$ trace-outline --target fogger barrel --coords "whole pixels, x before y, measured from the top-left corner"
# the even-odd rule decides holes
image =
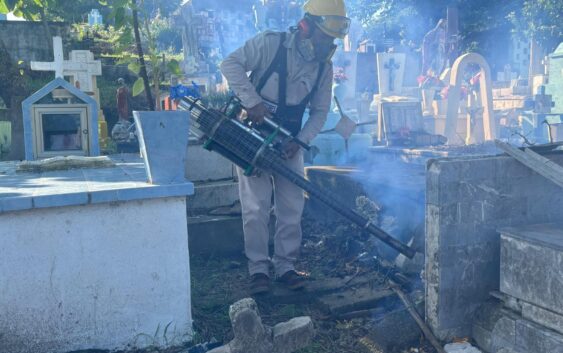
[[[206,140],[205,144],[206,148],[215,151],[239,166],[249,174],[256,168],[276,173],[285,178],[325,204],[350,221],[396,250],[409,258],[414,257],[416,251],[394,238],[352,209],[343,206],[343,203],[305,179],[285,166],[282,158],[277,150],[273,148],[270,137],[264,137],[234,119],[229,118],[221,112],[204,106],[197,98],[183,97],[179,104],[180,108],[191,112],[192,130],[196,129],[200,136]]]

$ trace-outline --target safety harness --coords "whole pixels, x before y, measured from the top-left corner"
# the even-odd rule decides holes
[[[320,63],[316,81],[311,91],[298,105],[288,106],[286,101],[287,91],[287,83],[288,73],[287,62],[288,50],[284,45],[286,38],[286,32],[280,32],[280,44],[276,54],[272,62],[261,78],[256,88],[257,92],[261,95],[262,90],[273,73],[277,73],[279,78],[278,81],[278,103],[273,103],[262,97],[273,116],[275,121],[291,132],[296,137],[301,129],[303,117],[307,106],[317,90],[325,68],[326,63]]]

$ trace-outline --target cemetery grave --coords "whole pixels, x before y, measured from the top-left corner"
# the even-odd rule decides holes
[[[563,353],[563,224],[563,30],[561,1],[459,2],[446,5],[430,1],[365,2],[345,0],[348,34],[335,43],[330,108],[319,134],[302,146],[305,162],[304,177],[285,166],[283,147],[290,140],[277,128],[253,128],[233,106],[235,87],[221,62],[255,35],[268,31],[298,32],[286,45],[298,45],[294,54],[307,62],[306,47],[315,43],[300,20],[316,0],[286,0],[54,1],[33,3],[0,0],[0,297],[0,353],[352,353]],[[293,291],[273,277],[271,291],[253,296],[245,251],[245,192],[240,193],[237,166],[249,171],[273,171],[305,191],[300,253],[294,265],[306,280],[304,289]],[[274,197],[262,210],[269,219],[269,252],[274,253],[276,217]],[[324,14],[311,23],[314,32],[334,17]],[[291,78],[313,93],[305,76]],[[306,110],[302,127],[319,112]]]

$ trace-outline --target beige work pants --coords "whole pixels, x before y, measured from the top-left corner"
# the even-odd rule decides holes
[[[272,261],[277,276],[281,276],[286,272],[294,269],[294,263],[299,253],[301,244],[301,219],[304,206],[304,195],[302,190],[279,175],[263,172],[257,176],[248,177],[243,175],[243,170],[237,168],[239,180],[239,192],[241,201],[245,247],[245,252],[248,259],[249,274],[262,273],[269,275],[270,258],[269,253],[269,225],[272,191],[274,195],[274,208],[276,219],[274,245],[275,249]],[[301,150],[291,159],[285,161],[286,166],[300,175],[304,174],[303,156]]]

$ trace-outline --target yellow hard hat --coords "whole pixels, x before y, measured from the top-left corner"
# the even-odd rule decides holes
[[[325,33],[330,36],[337,38],[343,38],[348,34],[351,20],[346,17],[346,8],[343,0],[310,0],[304,4],[303,9],[308,15],[312,16],[316,25]]]
[[[317,16],[336,16],[347,17],[346,7],[343,0],[310,0],[305,3],[303,7],[304,11],[312,15]]]

